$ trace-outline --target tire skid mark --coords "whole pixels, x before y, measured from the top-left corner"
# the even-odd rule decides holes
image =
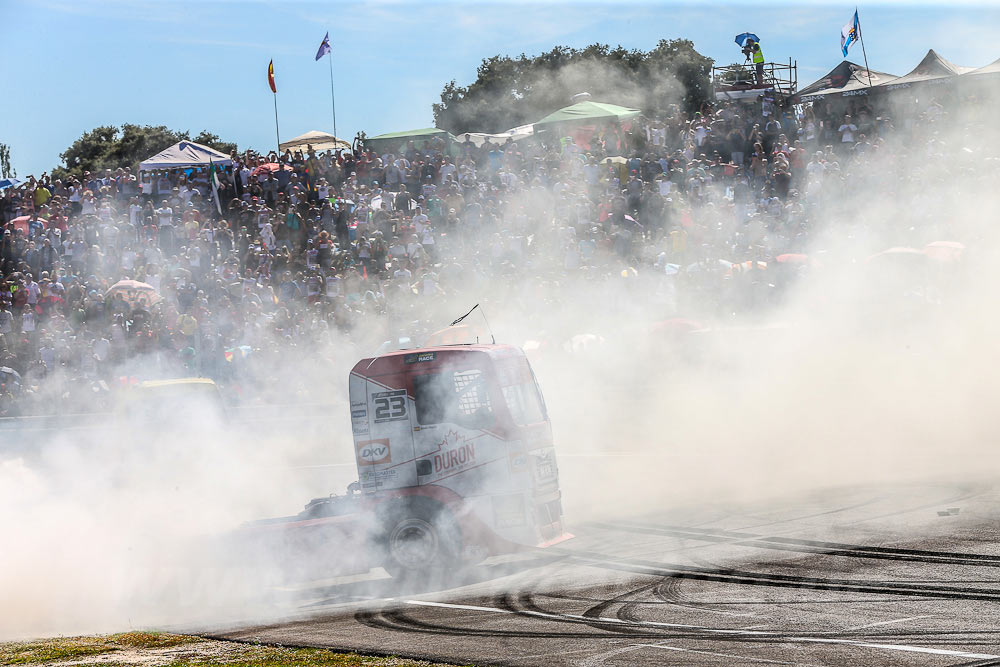
[[[997,644],[997,639],[979,639],[979,637],[989,637],[1000,638],[1000,630],[927,630],[879,629],[867,632],[865,628],[856,628],[851,630],[813,631],[808,634],[818,637],[828,637],[852,640],[917,640],[932,641],[936,639],[956,641],[960,640],[964,644],[992,647]],[[520,593],[517,601],[527,604],[523,613],[530,616],[545,618],[559,617],[571,622],[578,622],[593,618],[597,626],[604,628],[615,620],[605,617],[597,618],[587,613],[602,605],[595,605],[582,614],[567,614],[546,609],[535,603],[533,593]],[[630,600],[618,611],[617,618],[623,622],[641,625],[658,623],[626,612],[648,603]],[[714,633],[728,633],[736,636],[750,628],[733,629],[705,628],[701,626],[672,623],[662,625]],[[763,633],[747,633],[765,635],[765,641],[770,641],[769,637],[794,637],[803,633],[794,631],[770,631]],[[644,590],[655,590],[661,584],[652,584],[626,593],[618,598],[632,597]],[[510,613],[519,613],[509,596],[505,596],[504,604]],[[616,599],[610,599],[608,603],[613,604]],[[706,638],[698,634],[697,639]],[[657,601],[650,601],[654,606]],[[751,641],[758,640],[754,636]]]
[[[648,525],[622,523],[618,524],[602,524],[601,528],[621,532],[631,532],[650,535],[658,535],[717,543],[728,543],[789,552],[937,564],[949,564],[1000,568],[1000,556],[984,554],[969,554],[888,547],[873,547],[815,540],[764,536],[725,530],[688,529],[677,527],[663,527]]]
[[[1000,602],[1000,590],[962,587],[917,585],[893,581],[868,581],[815,577],[781,574],[765,574],[726,568],[705,568],[675,564],[635,560],[625,560],[617,561],[605,555],[579,552],[572,559],[583,565],[650,576],[763,586],[897,595]]]
[[[877,495],[865,500],[849,505],[823,511],[781,519],[746,526],[742,529],[753,529],[777,525],[821,517],[849,511],[874,504],[889,497],[885,495]],[[763,517],[755,517],[751,515],[741,515],[747,518],[760,520]]]
[[[599,639],[622,639],[622,634],[608,630],[607,626],[614,625],[613,621],[590,620],[559,615],[559,618],[540,619],[538,615],[522,611],[509,612],[514,615],[561,624],[590,627],[593,631],[573,631],[509,630],[497,628],[483,629],[448,625],[418,620],[398,609],[389,611],[375,612],[357,612],[354,619],[365,626],[377,629],[457,636],[476,636],[489,637],[558,639],[562,638]],[[631,638],[648,639],[691,639],[692,633],[683,631],[665,632],[647,629],[626,635]]]
[[[644,585],[628,591],[618,596],[600,602],[584,611],[582,615],[589,618],[598,618],[604,615],[608,609],[615,605],[626,605],[635,604],[636,601],[627,599],[635,596],[640,595],[649,591],[657,585],[657,583]]]
[[[865,634],[783,632],[721,628],[640,620],[631,622],[636,631],[628,636],[633,639],[690,640],[702,642],[754,644],[821,644],[850,646],[898,651],[976,657],[968,650],[939,649],[930,645],[934,636],[948,632]],[[439,634],[519,638],[585,638],[601,640],[622,639],[622,634],[609,634],[607,626],[627,622],[612,618],[591,619],[578,614],[568,614],[545,610],[532,603],[532,609],[518,610],[513,598],[506,596],[501,602],[511,609],[493,608],[488,611],[571,625],[589,625],[597,632],[553,631],[547,632],[495,629],[484,630],[435,624],[416,620],[396,610],[373,615],[365,624],[376,628]],[[474,610],[487,609],[473,606],[409,601],[413,604]],[[911,637],[919,639],[924,643],[910,645],[871,643],[875,641],[897,640]],[[962,644],[991,648],[997,645],[995,640],[970,640]],[[997,631],[969,631],[961,634],[988,634],[995,635]],[[978,657],[994,659],[992,655],[980,654]],[[381,623],[375,616],[380,616],[384,619]]]
[[[867,517],[861,521],[872,521],[891,517],[959,502],[972,499],[989,493],[993,488],[987,484],[969,484],[955,487],[940,487],[956,489],[956,493],[945,498],[936,501],[898,510],[883,514]],[[931,484],[928,488],[935,488]]]
[[[713,609],[714,603],[706,603],[685,599],[682,594],[679,580],[675,578],[665,578],[652,589],[655,596],[665,603],[706,613],[710,613],[732,617],[742,617],[755,616],[756,612],[738,612]]]

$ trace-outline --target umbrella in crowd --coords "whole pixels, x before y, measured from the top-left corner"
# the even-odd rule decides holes
[[[784,253],[775,257],[775,262],[782,264],[807,264],[809,260],[808,255],[800,253]]]
[[[466,324],[459,324],[461,325],[450,326],[435,332],[429,336],[425,344],[427,346],[468,344],[478,339],[482,335],[485,340],[485,333],[474,327]]]
[[[935,241],[926,245],[923,252],[929,257],[934,260],[944,262],[955,262],[961,260],[965,249],[964,243],[952,241]]]
[[[232,363],[236,360],[243,360],[249,357],[252,352],[252,347],[248,345],[235,346],[237,347],[228,348],[224,350],[224,357],[227,362]]]
[[[108,290],[105,297],[111,299],[117,294],[121,294],[124,300],[133,308],[140,305],[150,306],[160,301],[162,298],[153,286],[146,283],[133,280],[121,280],[113,285]]]
[[[31,216],[27,215],[23,215],[15,218],[9,222],[15,228],[13,229],[22,231],[26,236],[29,232],[29,221],[31,220]],[[38,221],[44,229],[45,225],[45,221],[39,218]]]
[[[0,180],[0,190],[2,190],[10,187],[14,187],[18,185],[23,182],[19,179],[15,178],[7,178]]]
[[[257,176],[273,172],[276,172],[280,170],[293,171],[293,168],[289,165],[281,165],[271,162],[273,163],[266,163],[258,166],[253,170],[252,175]]]
[[[0,366],[0,387],[9,388],[15,391],[19,389],[21,385],[21,377],[19,373],[10,367],[4,366]]]

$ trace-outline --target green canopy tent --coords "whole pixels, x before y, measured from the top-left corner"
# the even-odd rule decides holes
[[[535,132],[547,131],[560,124],[583,122],[590,124],[601,121],[620,121],[640,115],[640,110],[607,103],[588,101],[583,101],[561,109],[550,114],[533,125]]]
[[[375,151],[380,154],[390,153],[399,154],[405,151],[406,146],[409,141],[414,141],[416,145],[420,146],[436,137],[442,138],[446,145],[446,152],[457,139],[447,131],[435,128],[425,128],[421,129],[383,134],[365,140],[366,147]]]

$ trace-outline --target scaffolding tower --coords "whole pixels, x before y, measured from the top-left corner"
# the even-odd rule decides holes
[[[735,64],[723,66],[712,66],[712,84],[716,100],[755,98],[766,91],[774,91],[776,100],[781,101],[794,95],[797,89],[797,62],[789,58],[788,63],[768,62],[763,63],[763,82],[758,84],[756,78],[756,67],[754,63]]]

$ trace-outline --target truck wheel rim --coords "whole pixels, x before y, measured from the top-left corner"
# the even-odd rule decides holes
[[[416,569],[431,564],[438,550],[438,538],[433,526],[421,519],[411,518],[398,523],[393,530],[390,539],[390,547],[393,558],[401,565],[410,569]]]

